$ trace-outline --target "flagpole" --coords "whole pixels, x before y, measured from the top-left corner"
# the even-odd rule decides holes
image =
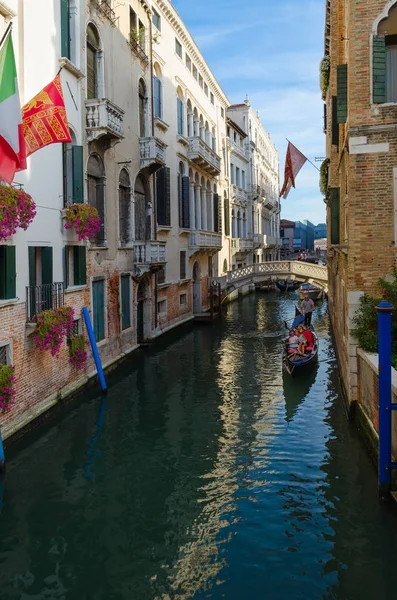
[[[14,23],[10,22],[7,28],[0,41],[0,49],[8,34],[11,31],[12,25]]]
[[[306,155],[304,155],[306,159],[316,170],[320,172],[320,169],[309,159],[308,158]],[[286,140],[286,141],[290,143],[296,148],[296,146],[290,142],[290,139],[289,141],[287,137]]]

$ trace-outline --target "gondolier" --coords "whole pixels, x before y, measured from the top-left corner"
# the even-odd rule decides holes
[[[305,317],[305,321],[304,322],[305,326],[309,326],[311,325],[312,313],[314,309],[314,304],[313,300],[308,297],[310,296],[305,296],[304,300],[302,302],[301,307],[302,313]]]

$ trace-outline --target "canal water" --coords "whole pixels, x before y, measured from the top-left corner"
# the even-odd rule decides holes
[[[330,334],[326,303],[318,306],[313,320],[321,339],[321,361],[311,373],[293,381],[281,372],[282,324],[264,338],[257,334],[294,314],[295,296],[272,293],[250,296],[229,306],[227,317],[212,326],[195,327],[164,340],[126,365],[112,384],[105,404],[100,397],[83,397],[80,403],[9,455],[0,519],[0,600],[207,600],[321,600],[377,600],[395,597],[395,567],[397,559],[397,510],[377,500],[376,475],[353,425],[346,420]]]

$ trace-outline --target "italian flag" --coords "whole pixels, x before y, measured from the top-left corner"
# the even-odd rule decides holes
[[[0,50],[0,180],[11,184],[14,178],[16,171],[26,169],[26,151],[22,127],[22,116],[18,88],[17,74],[11,32],[7,36]]]

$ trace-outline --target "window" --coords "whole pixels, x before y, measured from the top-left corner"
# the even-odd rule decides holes
[[[65,255],[64,270],[64,282],[65,288],[72,286],[82,285],[86,284],[86,246],[65,246],[64,251]]]
[[[128,329],[131,325],[131,310],[132,306],[131,297],[131,278],[130,274],[121,275],[120,280],[121,314],[121,326],[122,330]]]
[[[186,307],[187,305],[187,294],[185,293],[181,294],[180,293],[179,299],[179,303],[180,307]]]
[[[178,39],[175,38],[175,51],[177,55],[181,58],[182,58],[183,54],[182,50],[182,46]]]
[[[199,84],[202,89],[203,87],[203,76],[202,78],[201,74],[199,74]]]
[[[131,193],[130,178],[126,169],[122,169],[119,178],[119,235],[120,245],[124,246],[131,242],[132,242],[131,203]]]
[[[185,56],[186,63],[186,67],[187,67],[190,72],[192,67],[192,63],[191,59],[187,53]]]
[[[210,94],[210,98],[211,104],[215,105],[214,104],[214,96],[212,92]]]
[[[138,91],[139,99],[139,125],[140,137],[146,137],[147,125],[146,127],[147,115],[147,98],[146,87],[145,82],[141,79],[139,82],[139,87]]]
[[[11,348],[10,344],[6,343],[8,344],[2,344],[0,347],[0,365],[10,365],[12,364],[11,359]]]
[[[189,207],[190,185],[190,181],[188,176],[185,176],[185,170],[183,162],[179,162],[178,185],[178,196],[179,218],[179,227],[189,229],[190,227],[190,212]]]
[[[164,284],[166,281],[166,269],[165,267],[161,267],[157,273],[157,284],[160,285]]]
[[[397,23],[396,19],[397,15],[397,6],[395,3],[389,8],[387,17],[381,20],[378,25],[377,34],[373,37],[372,44],[373,54],[372,58],[373,68],[373,103],[397,103]]]
[[[102,278],[101,280],[96,280],[92,282],[92,301],[93,321],[93,325],[95,337],[96,341],[99,342],[105,338],[105,282]]]
[[[179,96],[177,99],[177,131],[179,135],[184,135],[184,106],[183,101]]]
[[[135,224],[135,240],[139,241],[143,241],[151,239],[152,233],[152,226],[151,219],[149,215],[149,206],[148,185],[146,180],[142,175],[138,175],[135,182],[134,192]]]
[[[61,53],[62,57],[71,58],[71,32],[70,21],[71,17],[70,10],[70,0],[60,0],[61,24]]]
[[[100,45],[98,33],[95,27],[90,23],[87,28],[87,71],[86,75],[87,95],[87,99],[93,99],[98,97],[98,69]]]
[[[193,63],[193,75],[196,80],[198,79],[198,72],[196,67]]]
[[[388,35],[385,37],[386,53],[386,102],[397,102],[397,35]]]
[[[246,187],[246,175],[244,170],[242,170],[242,187],[245,191]]]
[[[204,92],[208,97],[208,90],[209,92],[208,87],[208,86],[205,82],[204,84]]]
[[[33,247],[28,247],[29,281],[29,286],[27,292],[27,318],[29,322],[38,314],[46,310],[53,308],[57,308],[63,305],[63,283],[53,283],[53,247]]]
[[[180,280],[182,281],[186,279],[186,250],[181,250],[180,253]]]
[[[0,300],[9,299],[14,299],[16,296],[16,247],[14,246],[0,245]]]
[[[337,123],[346,123],[347,119],[348,109],[348,64],[342,64],[337,66]]]
[[[97,155],[91,155],[88,161],[87,171],[88,181],[88,203],[97,209],[101,222],[101,230],[94,235],[93,242],[98,246],[103,246],[106,244],[105,225],[105,174],[102,159]]]
[[[230,236],[230,206],[229,199],[227,196],[226,191],[224,194],[224,216],[225,230],[225,234],[226,236]]]
[[[221,117],[224,118],[225,118],[225,112],[223,108],[221,106]]]
[[[83,147],[76,145],[74,133],[71,131],[72,143],[63,144],[63,205],[66,207],[74,203],[84,203],[84,177],[83,154]]]
[[[152,20],[154,26],[160,31],[161,31],[161,18],[159,14],[153,9],[153,13]]]
[[[236,167],[236,184],[239,188],[241,186],[240,173],[240,168]]]
[[[230,167],[231,183],[234,184],[235,184],[235,168],[233,163],[231,163]]]
[[[158,225],[171,226],[170,199],[170,168],[164,167],[156,172],[156,190],[157,222]]]
[[[340,242],[340,188],[330,188],[329,192],[330,194],[330,206],[331,228],[331,245],[338,245]]]
[[[164,300],[160,300],[157,304],[157,310],[159,315],[166,316],[167,312],[167,302],[165,298]]]
[[[161,119],[162,117],[162,84],[160,79],[156,73],[153,78],[154,100],[154,116]]]

